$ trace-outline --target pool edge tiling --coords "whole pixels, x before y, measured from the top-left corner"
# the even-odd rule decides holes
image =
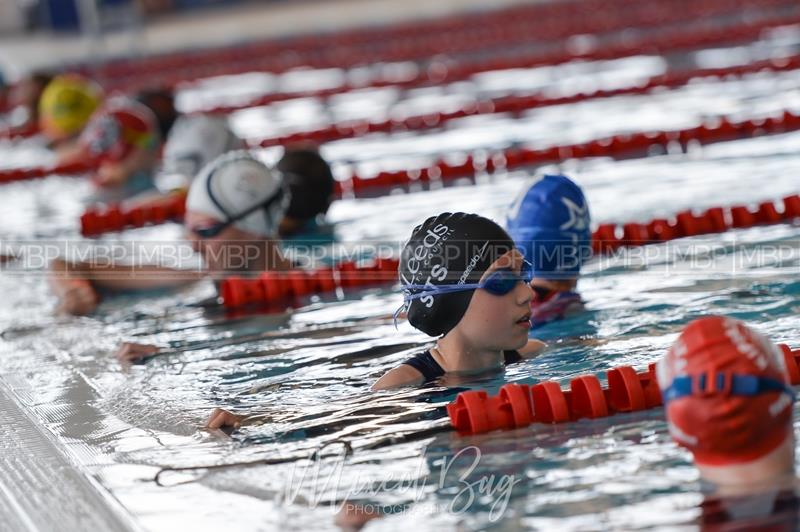
[[[61,531],[95,531],[122,532],[141,530],[110,494],[79,466],[70,459],[65,450],[56,440],[18,401],[9,385],[0,376],[0,415],[3,421],[0,433],[0,446],[2,450],[3,466],[0,470],[0,521],[5,532]]]

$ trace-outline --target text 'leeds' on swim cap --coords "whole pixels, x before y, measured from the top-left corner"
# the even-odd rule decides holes
[[[186,204],[187,210],[208,215],[224,222],[257,205],[265,204],[274,198],[267,207],[259,209],[233,224],[239,229],[258,236],[269,237],[275,235],[289,200],[289,195],[278,173],[272,170],[246,150],[228,152],[219,157],[202,169],[190,188]]]
[[[514,243],[502,227],[490,220],[475,214],[457,213],[443,213],[426,220],[414,229],[402,252],[399,269],[400,282],[403,287],[411,285],[449,285],[477,283],[491,264],[514,248]],[[407,316],[411,325],[431,336],[444,335],[457,325],[467,310],[474,290],[432,295],[410,301],[407,307]],[[412,294],[420,290],[410,290]]]
[[[591,222],[588,204],[579,186],[563,175],[544,175],[522,192],[510,209],[507,221],[507,227],[510,235],[533,267],[534,277],[556,279],[568,279],[577,277],[583,264],[591,255]]]
[[[725,465],[748,462],[768,454],[785,441],[791,431],[792,399],[784,392],[772,390],[751,395],[735,395],[724,391],[696,392],[694,383],[691,394],[668,401],[666,411],[670,433],[675,441],[692,452],[697,463],[709,465]],[[711,316],[695,320],[687,325],[665,356],[657,365],[657,377],[661,391],[668,390],[678,377],[705,378],[706,388],[719,386],[708,382],[717,380],[716,375],[725,374],[727,380],[733,375],[763,377],[786,384],[788,380],[782,355],[773,343],[738,320],[719,316]]]

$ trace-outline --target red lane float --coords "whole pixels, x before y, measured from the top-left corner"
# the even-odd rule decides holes
[[[81,233],[86,236],[95,236],[105,232],[119,231],[128,228],[142,227],[146,225],[159,224],[169,221],[177,221],[182,219],[185,213],[186,193],[177,193],[167,196],[129,206],[114,204],[103,207],[87,209],[80,217]]]
[[[557,21],[549,21],[536,17],[514,17],[502,23],[491,24],[484,22],[461,35],[450,32],[437,32],[408,39],[403,42],[387,42],[382,35],[378,43],[373,39],[368,47],[360,50],[339,46],[325,46],[308,54],[287,54],[263,53],[257,57],[226,64],[223,71],[227,75],[261,70],[273,73],[284,72],[293,67],[332,68],[348,68],[372,64],[414,60],[425,63],[437,56],[510,49],[512,46],[537,42],[564,42],[571,36],[607,33],[633,28],[638,30],[655,29],[665,25],[707,19],[714,15],[724,14],[741,6],[733,2],[726,1],[716,5],[691,3],[665,10],[656,8],[643,2],[627,4],[614,13],[608,6],[595,3],[595,9],[582,9],[583,14],[576,14]],[[213,66],[199,72],[195,66],[192,75],[196,77],[220,74],[219,67]],[[185,75],[172,73],[163,79],[163,83],[176,83],[187,80]],[[603,17],[591,16],[601,9],[606,13]],[[448,39],[440,39],[440,34],[446,34]]]
[[[725,232],[731,229],[749,228],[758,225],[769,225],[789,222],[800,217],[800,195],[793,195],[782,198],[780,208],[777,202],[761,202],[755,211],[746,206],[720,207],[710,208],[699,214],[689,211],[680,212],[672,220],[655,219],[647,223],[602,224],[593,232],[592,239],[593,250],[596,254],[611,253],[623,247],[633,247],[669,241],[680,238]]]
[[[489,100],[471,102],[454,111],[433,113],[412,116],[399,120],[342,122],[323,128],[280,136],[248,140],[251,146],[269,147],[307,141],[319,144],[339,140],[359,137],[378,132],[388,133],[393,132],[423,130],[441,127],[448,122],[469,116],[502,113],[519,113],[549,106],[571,104],[596,99],[627,95],[637,95],[646,94],[657,88],[676,88],[687,84],[697,78],[740,76],[761,72],[779,72],[800,69],[800,54],[791,57],[772,60],[766,60],[738,66],[710,69],[698,69],[655,76],[646,82],[632,87],[609,90],[599,90],[591,92],[559,97],[549,97],[539,94],[523,96],[506,96]]]
[[[310,270],[272,271],[264,272],[256,278],[231,277],[222,281],[220,290],[224,306],[228,308],[234,308],[246,305],[265,304],[281,300],[333,292],[338,289],[360,288],[396,282],[399,261],[391,258],[379,258],[368,264],[362,266],[348,260],[333,267]]]
[[[501,387],[497,396],[490,396],[483,390],[474,390],[459,393],[455,400],[446,406],[452,426],[462,435],[480,434],[496,430],[508,430],[528,426],[534,423],[550,424],[608,417],[616,414],[653,409],[663,404],[655,373],[655,364],[650,364],[647,371],[637,373],[632,367],[624,366],[609,370],[606,374],[608,384],[604,388],[596,376],[588,375],[575,378],[570,381],[569,389],[565,390],[555,381],[547,381],[532,385],[510,383]],[[792,350],[783,343],[780,347],[786,363],[791,384],[800,385],[800,349]]]
[[[28,168],[17,168],[0,170],[0,184],[26,180],[35,179],[57,174],[70,175],[85,173],[94,169],[95,165],[89,162],[74,163],[50,167]]]
[[[37,134],[41,131],[40,130],[37,123],[33,122],[29,122],[23,125],[0,130],[0,139],[7,139],[28,138]]]
[[[570,36],[631,29],[644,29],[687,21],[704,20],[716,15],[723,15],[742,8],[737,0],[708,0],[701,2],[680,2],[666,10],[657,2],[622,0],[606,2],[595,0],[591,1],[519,6],[499,10],[384,27],[379,30],[370,29],[247,44],[225,49],[182,52],[131,60],[118,60],[99,67],[78,69],[86,74],[95,76],[115,89],[128,88],[164,72],[175,82],[206,76],[221,75],[256,69],[278,72],[301,66],[320,68],[340,67],[378,62],[405,61],[447,53],[464,53],[533,42],[566,40]],[[794,6],[785,0],[751,0],[746,7],[763,9]],[[601,10],[604,16],[595,16]]]
[[[712,207],[700,214],[689,211],[680,212],[672,219],[655,219],[647,223],[601,224],[593,233],[592,249],[598,254],[613,252],[622,247],[632,247],[664,242],[686,237],[723,232],[733,228],[747,228],[757,225],[784,223],[800,217],[800,196],[792,195],[782,199],[782,209],[772,202],[762,202],[754,212],[746,206]],[[781,120],[761,121],[722,125],[711,128],[704,126],[679,132],[646,133],[614,137],[581,145],[562,146],[539,151],[533,150],[507,150],[504,154],[506,168],[510,169],[557,160],[563,155],[570,157],[581,154],[618,156],[631,149],[646,150],[655,142],[666,143],[671,138],[679,138],[683,141],[692,140],[686,132],[691,132],[706,142],[712,141],[711,131],[719,131],[722,140],[738,135],[739,130],[751,134],[759,130],[789,131],[800,128],[800,117],[785,112]],[[473,176],[475,172],[474,161],[469,157],[461,165],[453,165],[442,162],[429,169],[381,173],[369,180],[354,176],[350,183],[336,182],[335,195],[341,197],[344,191],[356,195],[366,190],[404,186],[414,183],[426,183],[436,179],[443,181]],[[165,217],[163,209],[138,210],[132,215],[116,206],[86,211],[81,218],[81,232],[85,235],[92,235],[176,219],[183,215],[182,200],[175,199],[182,204],[168,208],[169,216]],[[494,171],[498,169],[491,159],[487,159],[485,171]]]
[[[387,189],[415,184],[423,184],[435,181],[445,182],[461,178],[472,178],[477,171],[491,173],[500,170],[509,170],[555,162],[570,158],[607,157],[617,158],[639,156],[647,156],[651,147],[677,143],[684,145],[693,142],[704,144],[749,137],[762,134],[794,131],[800,129],[800,116],[787,111],[778,117],[733,122],[724,118],[713,124],[705,124],[684,130],[645,132],[606,137],[578,144],[563,145],[540,149],[511,148],[502,151],[484,161],[476,162],[472,156],[466,156],[460,164],[447,163],[444,157],[427,168],[382,172],[367,179],[354,174],[349,180],[336,182],[336,193],[355,195],[380,189]]]
[[[300,98],[317,97],[324,98],[366,88],[396,87],[401,90],[465,80],[479,73],[510,69],[552,66],[578,60],[609,60],[645,54],[662,54],[728,43],[742,42],[756,39],[764,30],[785,25],[800,23],[800,15],[782,16],[754,22],[749,22],[725,28],[715,27],[704,31],[690,30],[671,30],[660,36],[649,36],[634,40],[623,38],[616,44],[607,44],[595,50],[584,52],[572,52],[564,45],[563,49],[555,51],[508,55],[483,59],[446,63],[431,62],[427,69],[422,69],[405,80],[389,79],[377,79],[361,84],[345,84],[335,88],[285,93],[270,93],[240,104],[219,106],[204,110],[205,113],[227,114],[240,109],[266,105],[277,102]]]
[[[629,157],[638,153],[646,156],[649,147],[678,142],[684,145],[691,141],[703,144],[748,137],[760,134],[794,131],[800,129],[800,116],[786,110],[780,117],[732,122],[725,118],[712,125],[702,125],[684,130],[648,132],[618,135],[594,140],[585,143],[556,146],[542,149],[530,149],[510,148],[499,153],[500,157],[487,159],[478,165],[471,155],[465,157],[461,164],[448,163],[441,159],[428,168],[382,172],[368,179],[353,174],[349,181],[336,181],[333,192],[338,198],[345,194],[357,195],[367,191],[440,181],[444,182],[462,178],[470,178],[479,170],[487,173],[549,163],[571,158],[604,157]],[[84,172],[94,168],[93,164],[85,162],[53,168],[37,168],[0,170],[0,183],[44,177],[51,174],[72,174]]]

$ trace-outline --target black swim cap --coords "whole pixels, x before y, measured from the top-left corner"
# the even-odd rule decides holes
[[[178,116],[178,111],[176,110],[173,90],[166,88],[153,88],[140,91],[136,96],[135,99],[150,109],[156,117],[159,130],[162,139],[167,139],[170,131]]]
[[[333,198],[334,188],[334,179],[329,165],[316,150],[307,148],[293,149],[286,149],[283,156],[276,164],[277,169],[284,174],[284,180],[287,184],[291,193],[291,200],[286,212],[286,216],[302,220],[309,220],[320,214],[324,214],[328,209]]]
[[[429,218],[422,224],[414,228],[412,235],[402,251],[399,272],[401,285],[410,293],[417,293],[421,290],[406,289],[410,285],[451,285],[477,283],[491,264],[514,248],[514,243],[505,230],[493,221],[475,214],[457,213],[443,213],[437,216]],[[427,296],[408,302],[407,314],[410,325],[432,336],[444,335],[457,325],[465,313],[471,300],[474,290]]]

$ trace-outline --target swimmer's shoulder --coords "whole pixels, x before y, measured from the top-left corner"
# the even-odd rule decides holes
[[[422,384],[425,379],[422,373],[413,367],[404,363],[387,372],[374,383],[371,388],[374,391],[382,390],[405,386],[412,386]]]
[[[543,352],[547,345],[546,343],[538,339],[530,338],[524,346],[517,350],[522,359],[529,359],[534,358],[539,355]]]

